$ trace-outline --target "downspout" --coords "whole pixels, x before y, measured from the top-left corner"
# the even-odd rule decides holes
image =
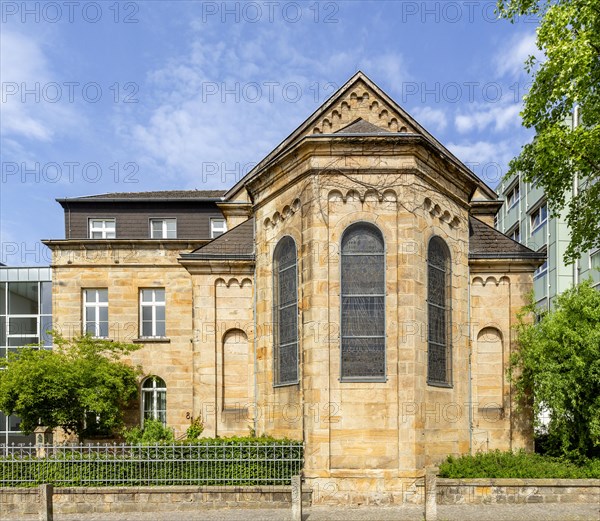
[[[253,250],[255,254],[253,284],[253,356],[254,376],[253,380],[254,386],[254,403],[253,428],[255,436],[258,435],[258,379],[257,375],[258,371],[257,348],[257,341],[258,337],[257,330],[257,278],[258,274],[257,269],[256,246],[257,230],[257,220],[255,217],[253,225],[254,241]],[[254,199],[246,184],[245,188],[251,203],[254,204]]]

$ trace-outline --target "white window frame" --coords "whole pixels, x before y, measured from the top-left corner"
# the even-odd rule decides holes
[[[88,233],[90,239],[116,239],[116,218],[93,218],[89,217],[88,220]],[[98,227],[94,226],[94,221],[100,222],[102,224]],[[102,237],[93,237],[93,233],[100,233]],[[107,227],[108,222],[112,224],[112,227]]]
[[[547,202],[545,201],[539,205],[530,213],[530,217],[531,235],[532,235],[541,227],[547,222],[548,218],[548,211]],[[536,216],[540,216],[544,207],[545,209],[545,215],[542,221],[541,217],[540,218],[539,222],[535,223],[536,219]]]
[[[210,232],[211,240],[227,232],[227,226],[225,218],[210,218]],[[221,226],[216,226],[218,224]],[[214,234],[217,233],[217,235]]]
[[[159,393],[164,393],[164,402],[166,407],[167,396],[167,388],[166,383],[161,377],[151,376],[143,380],[141,387],[141,394],[142,398],[141,402],[141,419],[142,427],[144,426],[144,422],[148,419],[159,420],[163,422],[163,425],[166,425],[166,416],[167,410],[165,406],[164,410],[158,408],[158,397]],[[145,418],[146,406],[146,399],[152,399],[151,418]],[[145,387],[145,385],[148,381],[152,381],[152,388]],[[164,412],[164,422],[160,417],[160,412]],[[157,385],[157,380],[159,380],[165,385],[163,386]]]
[[[518,224],[512,228],[506,235],[516,242],[520,242],[521,239],[520,224]],[[518,238],[515,238],[515,233],[518,233]]]
[[[537,279],[542,277],[547,274],[548,270],[548,260],[546,259],[543,264],[536,269],[533,276],[533,280],[537,280]]]
[[[593,265],[592,259],[597,256],[599,256],[600,258],[600,248],[593,250],[590,251],[589,256],[589,265],[588,269],[591,270],[595,269],[595,267]]]
[[[510,190],[507,194],[506,198],[508,211],[509,211],[519,203],[520,199],[520,185],[518,181]]]
[[[177,218],[169,218],[150,218],[149,222],[150,232],[150,238],[155,239],[177,239]],[[154,236],[154,229],[153,224],[157,222],[161,222],[161,236],[159,237]],[[168,223],[174,223],[174,237],[168,237]]]
[[[165,288],[141,288],[139,293],[140,311],[139,309],[140,317],[139,330],[140,338],[166,338],[166,293]],[[146,306],[152,309],[151,326],[151,335],[143,335],[143,310]],[[165,335],[157,335],[157,324],[158,322],[156,314],[158,307],[163,307],[165,311]],[[152,292],[152,299],[149,301],[143,301],[143,293],[147,291]],[[164,295],[164,300],[157,300],[156,296],[157,292],[162,290]]]
[[[99,299],[99,290],[107,290],[107,288],[85,288],[83,291],[83,333],[87,333],[87,309],[94,309],[94,330],[93,338],[108,338],[108,336],[100,336],[100,308],[108,308],[108,290],[107,293],[107,298],[106,302],[101,302]],[[91,295],[93,291],[95,297],[93,301],[88,300],[88,291]]]

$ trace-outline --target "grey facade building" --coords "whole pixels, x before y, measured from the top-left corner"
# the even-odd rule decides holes
[[[581,281],[591,277],[596,288],[600,290],[600,248],[586,252],[574,263],[567,266],[562,259],[570,240],[570,233],[564,214],[557,216],[551,216],[551,210],[548,206],[544,192],[539,188],[523,181],[520,175],[516,175],[501,182],[495,190],[504,201],[496,217],[496,228],[513,239],[536,251],[547,253],[547,261],[534,273],[534,286],[535,300],[540,308],[550,309],[556,296]],[[576,178],[570,196],[582,188],[584,181]]]

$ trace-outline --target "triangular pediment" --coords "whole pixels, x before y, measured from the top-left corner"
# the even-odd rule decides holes
[[[480,180],[459,160],[399,105],[364,74],[359,71],[338,90],[302,124],[227,192],[226,198],[233,197],[243,189],[244,184],[256,176],[267,166],[305,139],[315,136],[335,135],[341,137],[345,134],[378,135],[418,135],[439,152],[440,156],[451,162],[456,168],[473,181],[491,198],[495,195],[492,189],[488,187]]]

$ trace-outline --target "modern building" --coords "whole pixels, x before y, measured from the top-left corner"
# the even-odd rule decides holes
[[[513,239],[538,252],[546,253],[548,259],[534,273],[534,298],[539,307],[547,310],[551,309],[554,297],[583,280],[591,277],[600,290],[600,249],[585,252],[575,263],[567,266],[563,260],[565,251],[570,241],[570,232],[564,215],[552,216],[543,190],[522,180],[520,175],[515,175],[511,178],[501,182],[497,189],[498,195],[504,200],[496,220],[496,228]],[[582,183],[581,179],[575,179],[573,191],[580,190]]]
[[[523,410],[517,410],[506,372],[514,342],[516,315],[533,286],[533,274],[546,258],[493,229],[494,216],[501,204],[494,192],[363,73],[355,75],[239,182],[225,192],[181,191],[107,194],[59,200],[65,212],[65,239],[44,240],[53,252],[53,320],[94,336],[140,343],[144,347],[130,355],[130,362],[143,368],[140,402],[127,413],[131,423],[157,417],[183,435],[192,418],[202,418],[205,436],[245,435],[250,431],[305,441],[305,477],[314,490],[337,489],[334,499],[354,503],[375,499],[380,502],[409,502],[423,468],[452,454],[532,446],[531,423]],[[315,494],[316,501],[329,501],[327,495]]]
[[[19,349],[24,345],[41,343],[50,349],[52,345],[52,339],[46,332],[52,329],[52,280],[51,267],[14,267],[0,266],[0,357],[5,358],[8,353]],[[0,412],[0,444],[9,444],[30,443],[34,442],[33,435],[24,435],[19,428],[20,419],[15,416],[7,416]]]

